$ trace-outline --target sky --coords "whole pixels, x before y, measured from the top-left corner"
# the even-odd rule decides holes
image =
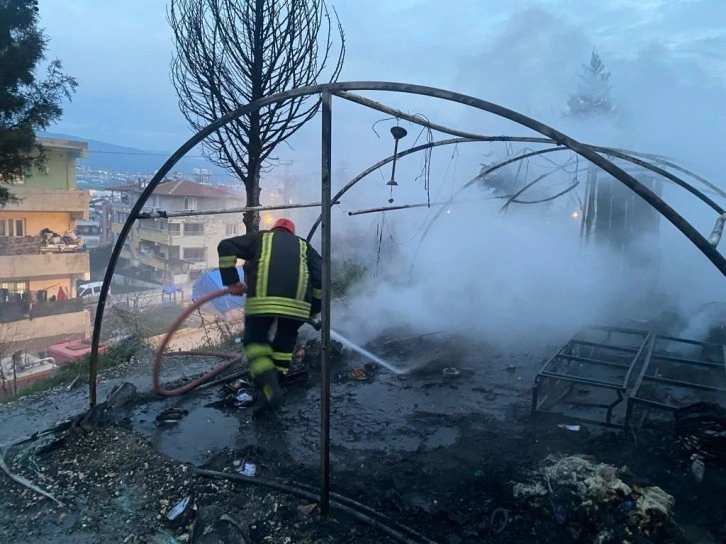
[[[347,57],[340,81],[375,80],[416,83],[465,93],[520,111],[583,141],[665,155],[719,184],[726,169],[726,55],[726,3],[722,0],[395,0],[342,0],[334,4],[346,33]],[[543,231],[540,217],[525,206],[513,218],[499,213],[499,203],[482,204],[439,224],[424,244],[419,237],[431,213],[427,208],[394,216],[360,215],[339,222],[350,211],[388,204],[426,201],[420,155],[400,162],[395,195],[386,185],[390,167],[381,169],[350,193],[335,211],[336,235],[349,236],[335,251],[351,252],[370,264],[384,244],[389,250],[387,281],[377,274],[359,300],[362,316],[388,309],[390,319],[378,319],[380,328],[407,319],[420,328],[464,322],[481,324],[480,334],[520,341],[532,330],[544,331],[562,325],[561,332],[620,310],[660,311],[665,303],[686,307],[721,298],[723,277],[671,224],[663,223],[660,239],[646,242],[661,247],[658,269],[623,275],[613,255],[578,253],[577,229],[570,224]],[[49,56],[61,58],[67,71],[79,80],[78,92],[54,131],[149,150],[174,150],[192,135],[179,111],[168,71],[173,46],[162,0],[40,0],[41,20],[50,38]],[[393,152],[387,116],[335,99],[333,106],[333,182],[336,189],[357,172]],[[481,133],[532,136],[532,132],[472,108],[410,95],[370,92],[369,97],[449,126]],[[563,117],[568,94],[576,89],[581,65],[588,62],[595,47],[609,69],[617,116],[604,121],[581,123]],[[464,144],[433,153],[429,197],[445,198],[478,172],[481,163],[495,161],[513,150],[502,145]],[[302,201],[317,199],[320,158],[320,124],[316,118],[275,152],[308,189]],[[692,197],[668,185],[663,196],[703,234],[709,235],[717,216]],[[543,160],[526,163],[527,180],[553,166]],[[427,138],[417,127],[403,123],[409,132],[404,148]],[[636,297],[657,284],[662,292],[656,305]],[[583,179],[579,161],[573,173],[552,183],[568,184]],[[399,282],[414,261],[418,270],[403,290]],[[454,270],[455,284],[444,290],[441,282]],[[476,237],[486,240],[484,253],[474,252]],[[299,227],[306,232],[315,214],[310,211]],[[496,312],[483,315],[479,301]],[[358,323],[358,332],[370,324]]]
[[[341,81],[370,79],[409,82],[471,92],[488,90],[481,82],[505,72],[512,57],[522,55],[515,69],[556,79],[561,86],[574,85],[572,68],[586,59],[592,46],[597,46],[605,59],[634,58],[648,48],[662,48],[676,59],[690,59],[698,68],[726,73],[726,60],[721,53],[726,45],[726,3],[719,0],[581,0],[574,2],[567,0],[453,0],[447,3],[434,0],[342,0],[330,3],[338,12],[347,36],[347,58]],[[42,23],[50,37],[49,56],[62,59],[67,72],[79,80],[78,92],[54,131],[146,149],[175,149],[190,133],[179,111],[167,68],[173,51],[170,30],[166,20],[166,1],[148,0],[40,0]],[[526,98],[523,88],[507,101],[515,105]],[[490,89],[486,99],[506,99],[498,89]],[[484,56],[486,73],[475,68]],[[523,40],[520,33],[530,27],[534,29]],[[512,88],[505,79],[502,83],[510,92]]]

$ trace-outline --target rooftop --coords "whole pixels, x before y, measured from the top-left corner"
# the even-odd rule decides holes
[[[57,149],[76,152],[77,157],[86,158],[88,157],[88,143],[84,141],[55,138],[38,137],[36,140],[38,144],[49,149]]]
[[[188,180],[164,180],[155,189],[153,194],[160,196],[171,196],[182,197],[240,199],[240,196],[224,186],[203,184]],[[142,184],[127,184],[109,187],[108,190],[126,192],[136,192],[140,193],[146,186],[146,181]]]

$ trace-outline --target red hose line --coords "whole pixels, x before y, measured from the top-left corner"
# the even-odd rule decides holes
[[[190,355],[219,357],[227,360],[221,366],[182,386],[172,389],[165,389],[160,382],[160,376],[163,363],[164,352],[171,339],[188,317],[206,303],[212,300],[226,295],[237,294],[229,288],[225,288],[206,295],[195,302],[181,313],[171,326],[157,350],[152,370],[153,391],[162,396],[176,396],[187,392],[201,385],[242,359],[242,354],[235,354],[220,352],[175,352],[174,355]]]

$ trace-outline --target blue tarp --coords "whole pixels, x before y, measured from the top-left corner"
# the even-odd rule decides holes
[[[193,284],[192,291],[192,296],[193,300],[197,300],[210,293],[224,288],[219,270],[213,270],[206,273],[202,276]],[[246,296],[241,296],[227,295],[210,301],[209,305],[219,312],[224,313],[230,310],[243,308],[246,300]],[[242,267],[237,267],[241,282],[244,280],[244,273]]]

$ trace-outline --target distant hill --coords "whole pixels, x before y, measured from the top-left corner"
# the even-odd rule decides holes
[[[55,133],[43,133],[38,136],[58,138],[87,142],[89,147],[89,156],[81,161],[81,165],[94,170],[104,170],[114,172],[134,173],[145,175],[152,175],[159,169],[172,153],[164,151],[151,151],[130,147],[120,146],[106,142]],[[172,172],[181,172],[190,176],[195,169],[206,169],[211,171],[213,181],[219,183],[230,183],[235,182],[225,171],[202,158],[198,158],[198,152],[192,151],[197,156],[184,158],[177,163]]]

